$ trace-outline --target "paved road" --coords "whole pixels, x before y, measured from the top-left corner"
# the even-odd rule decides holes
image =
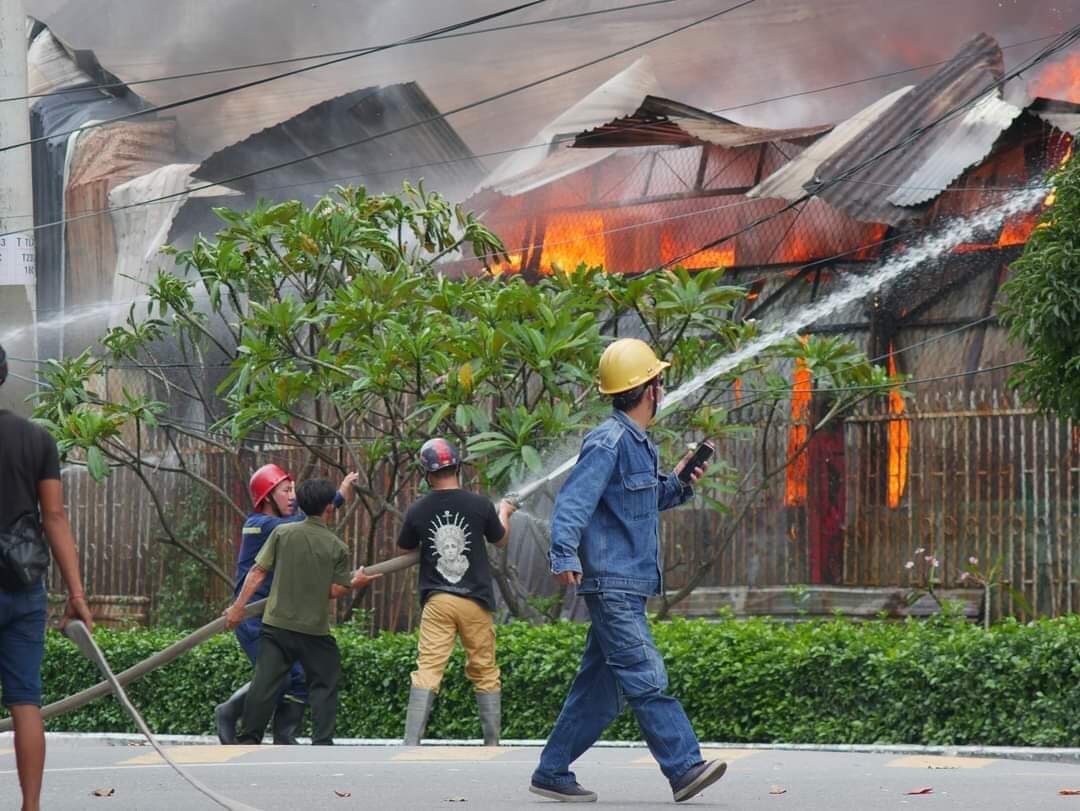
[[[168,752],[213,789],[260,809],[459,809],[473,811],[492,809],[553,809],[557,805],[527,793],[528,778],[539,754],[536,747],[421,746],[338,746],[331,749],[300,747],[223,747],[215,745],[170,746]],[[685,806],[728,809],[798,809],[802,811],[833,809],[1030,809],[1080,807],[1080,796],[1058,796],[1059,789],[1080,787],[1080,765],[936,756],[737,749],[708,750],[730,762],[727,774],[718,784]],[[88,739],[64,738],[50,740],[44,799],[45,809],[112,811],[150,809],[194,811],[217,808],[173,773],[148,746]],[[627,748],[593,748],[575,767],[582,783],[599,793],[601,805],[614,809],[674,808],[668,788],[646,749]],[[17,782],[10,735],[0,736],[0,808],[16,808]],[[112,797],[94,797],[95,789],[113,789]],[[912,796],[905,792],[930,787],[933,793]]]

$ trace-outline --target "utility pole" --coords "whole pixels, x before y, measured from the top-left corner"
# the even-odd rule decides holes
[[[36,322],[36,289],[33,238],[33,198],[30,148],[23,147],[0,153],[0,233],[19,232],[9,236],[0,237],[0,340],[8,355],[37,361]],[[0,0],[0,99],[27,95],[27,23],[22,0]],[[30,138],[29,107],[26,100],[0,102],[0,145],[24,142]],[[35,388],[29,383],[10,376],[0,391],[0,407],[26,415],[31,406],[25,401]],[[36,365],[9,360],[9,371],[27,378],[36,377]]]

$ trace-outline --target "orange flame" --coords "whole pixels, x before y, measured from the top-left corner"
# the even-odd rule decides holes
[[[565,272],[573,271],[582,263],[589,267],[606,265],[606,248],[603,217],[599,214],[576,212],[572,214],[553,214],[547,224],[541,258],[541,273],[552,273],[556,264]]]
[[[719,246],[698,251],[678,263],[689,269],[701,269],[718,267],[729,268],[733,266],[736,258],[734,242],[730,241]],[[660,233],[660,258],[662,263],[667,264],[697,247],[687,240],[687,231],[666,227]]]
[[[898,507],[906,487],[908,476],[908,462],[910,446],[910,428],[909,419],[891,419],[887,424],[888,458],[887,505],[891,508]],[[896,389],[891,389],[888,396],[888,407],[890,415],[899,416],[905,414],[906,409],[903,397]],[[890,375],[896,375],[896,365],[893,353],[895,348],[890,343],[887,367]]]
[[[508,261],[496,261],[488,263],[488,269],[491,274],[495,276],[500,276],[505,273],[515,273],[520,272],[523,259],[523,253],[516,253],[512,254],[508,254]]]
[[[884,240],[888,231],[888,226],[885,224],[869,224],[866,228],[866,233],[864,239],[864,247],[849,257],[853,260],[870,260],[876,258],[880,253],[883,247],[880,243]]]
[[[1074,142],[1070,141],[1058,166],[1063,166],[1068,162],[1072,155]],[[1053,206],[1056,200],[1056,188],[1052,188],[1050,192],[1044,200],[1044,206],[1049,207]]]
[[[1008,220],[1004,223],[996,245],[1000,247],[1025,244],[1038,224],[1041,214],[1032,212],[1019,215]]]
[[[797,358],[792,386],[790,426],[788,435],[787,454],[789,459],[798,454],[787,467],[786,480],[785,505],[790,506],[804,505],[807,499],[808,463],[808,455],[804,447],[809,435],[809,418],[812,393],[812,376],[803,359]]]
[[[1076,102],[1080,102],[1080,53],[1072,53],[1065,59],[1059,62],[1048,64],[1031,84],[1030,89],[1033,95],[1042,97]]]

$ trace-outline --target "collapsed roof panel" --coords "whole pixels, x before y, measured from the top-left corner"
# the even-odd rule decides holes
[[[483,170],[466,145],[415,82],[379,88],[367,88],[321,102],[282,123],[263,130],[208,157],[194,173],[199,180],[216,182],[251,173],[231,185],[246,192],[276,199],[308,198],[320,195],[333,183],[362,184],[373,192],[400,188],[402,179],[428,178],[429,185],[448,195],[473,185]],[[274,171],[263,172],[270,165],[297,161]],[[360,142],[346,148],[338,148],[352,142]],[[318,157],[309,156],[326,151]]]
[[[812,181],[822,163],[839,153],[857,137],[874,124],[901,98],[912,90],[914,86],[905,86],[877,100],[835,127],[826,135],[811,145],[799,156],[782,167],[749,192],[750,197],[776,197],[793,201],[805,195],[805,185]]]
[[[992,93],[985,96],[965,113],[941,138],[936,148],[923,163],[915,168],[888,197],[888,202],[896,206],[916,206],[933,199],[958,178],[967,168],[980,162],[990,153],[1001,134],[1022,112],[1022,108],[1010,104]]]
[[[600,126],[582,133],[575,138],[573,146],[580,148],[617,147],[652,145],[667,145],[688,146],[710,143],[725,147],[734,148],[779,141],[797,141],[818,136],[830,130],[831,125],[786,129],[774,129],[745,126],[709,112],[675,101],[648,94],[633,114],[614,119]]]
[[[607,121],[632,114],[640,106],[642,98],[660,92],[648,57],[642,57],[598,87],[551,122],[526,143],[531,147],[517,151],[499,165],[484,181],[476,191],[498,187],[509,180],[532,170],[549,156],[551,145],[561,138],[578,134]],[[584,154],[580,160],[589,160]],[[592,160],[580,167],[591,165]]]
[[[966,127],[978,133],[979,149],[965,149],[963,156],[938,162],[940,171],[953,177],[984,156],[1010,119],[1000,106],[987,107],[973,119],[968,119],[966,112],[973,100],[985,97],[1004,76],[1003,56],[997,41],[985,34],[978,34],[955,57],[908,93],[901,96],[869,127],[865,129],[843,148],[821,163],[813,179],[804,188],[858,219],[901,225],[916,215],[911,209],[895,205],[887,198],[901,188],[913,174],[937,155],[956,133]]]

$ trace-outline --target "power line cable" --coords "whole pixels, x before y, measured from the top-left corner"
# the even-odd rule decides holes
[[[992,82],[966,100],[949,109],[926,124],[915,128],[894,144],[883,149],[851,167],[843,170],[833,177],[819,182],[810,191],[791,201],[777,212],[762,217],[721,238],[717,239],[661,265],[655,270],[662,270],[684,261],[695,254],[713,248],[739,236],[791,210],[819,194],[824,190],[856,174],[871,164],[906,146],[949,118],[976,103],[988,93],[993,91],[1071,44],[1080,37],[1080,26],[1076,26],[1057,38],[1057,42],[1046,48],[1019,68]]]
[[[97,83],[39,93],[0,98],[0,103],[36,99],[62,95],[89,89],[105,90],[127,88],[134,86],[241,71],[348,55],[362,55],[377,49],[385,49],[397,46],[384,44],[332,51],[248,64],[167,75],[152,78],[108,83]],[[610,8],[562,15],[540,19],[483,28],[472,31],[458,31],[425,37],[424,43],[516,29],[613,13],[619,13],[654,6],[670,4],[681,0],[650,0],[642,2]],[[404,41],[403,45],[417,44]],[[1050,35],[1038,39],[1048,39]]]
[[[255,176],[264,174],[311,160],[442,120],[452,115],[476,108],[558,79],[674,35],[756,2],[756,0],[744,0],[740,3],[665,32],[572,67],[452,109],[443,114],[428,117],[375,134],[289,160],[190,188],[186,190],[114,207],[111,211],[118,211],[181,197],[216,186],[223,186]],[[1,232],[0,237],[16,235],[64,224],[100,215],[92,212],[87,214],[35,225],[30,228]]]
[[[420,169],[452,165],[488,157],[498,157],[534,149],[548,149],[579,140],[597,137],[602,133],[590,132],[577,135],[556,136],[549,141],[506,148],[467,156],[329,178],[263,187],[260,192],[325,185],[331,183],[398,174]],[[945,64],[949,60],[946,60],[851,80],[845,82],[707,111],[713,114],[818,93]],[[1012,187],[918,187],[905,184],[899,184],[894,187],[944,192],[987,190],[1006,191]],[[76,219],[110,213],[120,207],[90,210],[73,217],[44,224],[40,228],[52,227],[70,222]],[[198,190],[193,189],[163,198],[155,198],[130,204],[124,208],[140,205],[159,205],[168,203],[174,197]],[[1002,50],[1018,47],[1047,39],[1062,33],[1054,34],[1001,46]],[[7,215],[5,219],[33,219],[33,213],[14,215]],[[648,124],[625,126],[626,131],[647,129]],[[863,181],[848,177],[845,182],[859,183]]]
[[[466,27],[542,4],[548,0],[531,0],[525,3],[457,23],[392,43],[375,47],[330,60],[284,72],[168,103],[156,105],[111,118],[93,122],[67,130],[44,135],[21,142],[0,146],[0,153],[14,149],[68,136],[77,133],[207,100],[354,59],[359,57],[425,41],[429,37]]]

